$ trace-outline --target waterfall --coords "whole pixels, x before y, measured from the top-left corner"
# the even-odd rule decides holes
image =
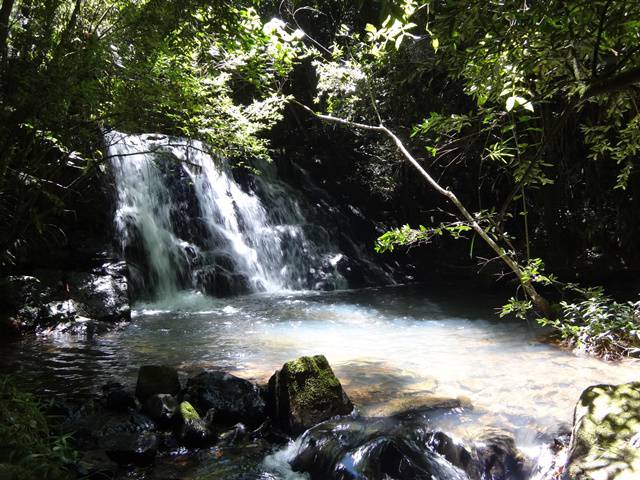
[[[115,227],[122,250],[130,266],[132,282],[138,295],[160,298],[184,289],[195,289],[218,296],[264,291],[347,288],[349,284],[342,273],[351,270],[332,233],[321,225],[308,221],[301,194],[278,179],[274,167],[267,166],[242,185],[234,179],[231,169],[224,159],[214,158],[202,142],[157,135],[128,135],[112,131],[106,137],[116,188]]]

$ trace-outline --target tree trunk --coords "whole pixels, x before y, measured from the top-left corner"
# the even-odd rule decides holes
[[[9,24],[12,10],[14,4],[14,0],[3,0],[2,4],[0,8],[0,58],[3,62],[7,59],[8,51],[8,46]]]

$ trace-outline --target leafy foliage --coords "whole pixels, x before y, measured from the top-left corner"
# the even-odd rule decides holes
[[[639,23],[631,19],[640,17],[640,5],[603,0],[572,5],[551,0],[540,2],[445,1],[396,1],[397,8],[378,24],[369,24],[359,31],[343,25],[333,44],[325,48],[330,55],[317,55],[314,65],[318,76],[318,102],[327,111],[347,120],[375,125],[384,123],[397,132],[410,132],[414,144],[409,150],[422,153],[432,175],[479,199],[476,217],[491,240],[503,246],[504,257],[520,265],[519,282],[562,287],[554,275],[544,273],[544,263],[533,250],[542,246],[548,237],[554,210],[570,225],[556,225],[556,232],[575,224],[575,235],[587,244],[617,237],[611,230],[620,231],[611,215],[621,218],[621,197],[616,191],[633,190],[640,140],[637,125],[638,92],[634,85],[640,81]],[[449,231],[457,238],[461,232],[451,231],[442,223],[436,227],[394,227],[377,239],[376,251],[393,251],[397,246],[427,243]],[[513,297],[501,314],[525,317],[532,303]],[[385,182],[376,176],[363,180],[373,186],[383,185],[388,196],[393,170],[381,166],[368,169],[385,174]],[[369,145],[367,158],[382,164],[388,151],[381,147],[370,154],[372,138],[365,132],[361,141]],[[592,171],[589,181],[598,185],[601,198],[581,184]],[[554,256],[554,245],[547,245],[539,254]],[[439,85],[444,85],[446,95],[434,102]],[[412,183],[397,177],[398,191]],[[600,216],[612,218],[609,223],[600,221]],[[616,174],[602,176],[606,169]]]
[[[17,389],[9,377],[0,377],[0,436],[3,440],[3,444],[0,450],[0,472],[9,471],[15,471],[16,478],[34,478],[60,480],[72,477],[64,470],[64,465],[76,459],[76,453],[69,445],[68,438],[64,436],[60,437],[52,436],[46,419],[39,404],[32,396]]]
[[[442,224],[436,227],[427,228],[421,224],[416,230],[407,225],[386,232],[377,239],[375,247],[376,252],[381,253],[393,251],[396,246],[400,245],[404,246],[408,245],[425,244],[430,242],[435,237],[441,236],[447,233],[454,239],[458,239],[463,237],[465,233],[473,230],[470,226],[461,222],[453,222],[448,224]]]
[[[0,35],[0,72],[0,266],[15,264],[34,241],[65,243],[65,218],[72,217],[73,202],[86,193],[87,180],[103,162],[102,132],[112,128],[130,132],[157,131],[202,139],[220,154],[239,159],[267,155],[267,142],[264,133],[280,119],[285,98],[281,91],[282,82],[293,66],[300,34],[286,32],[278,22],[265,23],[258,15],[255,1],[229,2],[130,0],[104,2],[99,0],[42,2],[27,0],[4,0],[1,7],[9,14],[5,34]]]
[[[619,303],[604,296],[601,289],[593,289],[588,291],[585,299],[574,303],[561,301],[562,316],[555,320],[541,319],[542,325],[553,327],[564,341],[579,350],[606,358],[617,358],[621,356],[637,356],[640,352],[640,301]]]

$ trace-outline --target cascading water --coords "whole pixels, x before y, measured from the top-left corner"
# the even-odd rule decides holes
[[[307,221],[299,194],[278,179],[268,167],[265,175],[254,176],[251,188],[242,188],[232,175],[229,166],[222,160],[214,160],[201,142],[156,135],[129,135],[113,132],[107,135],[108,152],[114,172],[117,194],[115,221],[124,254],[132,267],[132,283],[141,295],[163,297],[184,289],[196,289],[219,296],[259,291],[344,288],[348,285],[337,264],[346,258],[339,250],[326,228]]]

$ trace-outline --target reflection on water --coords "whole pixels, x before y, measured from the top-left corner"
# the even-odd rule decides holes
[[[89,393],[116,376],[133,383],[139,365],[159,363],[177,366],[185,375],[203,368],[217,368],[235,371],[238,376],[264,381],[286,361],[302,355],[325,354],[353,400],[365,413],[378,414],[403,406],[420,405],[429,396],[460,397],[475,408],[455,418],[455,425],[445,425],[463,437],[473,436],[478,428],[496,427],[513,431],[520,445],[534,443],[541,433],[553,434],[560,425],[570,423],[573,407],[582,389],[594,383],[620,383],[640,378],[640,362],[629,361],[616,365],[573,355],[535,340],[537,333],[523,323],[494,322],[492,310],[500,301],[468,292],[436,292],[413,286],[324,293],[313,292],[272,295],[257,295],[228,299],[212,299],[192,294],[149,305],[139,305],[132,325],[93,340],[64,337],[31,339],[1,348],[2,370],[18,373],[22,382],[46,394]]]

